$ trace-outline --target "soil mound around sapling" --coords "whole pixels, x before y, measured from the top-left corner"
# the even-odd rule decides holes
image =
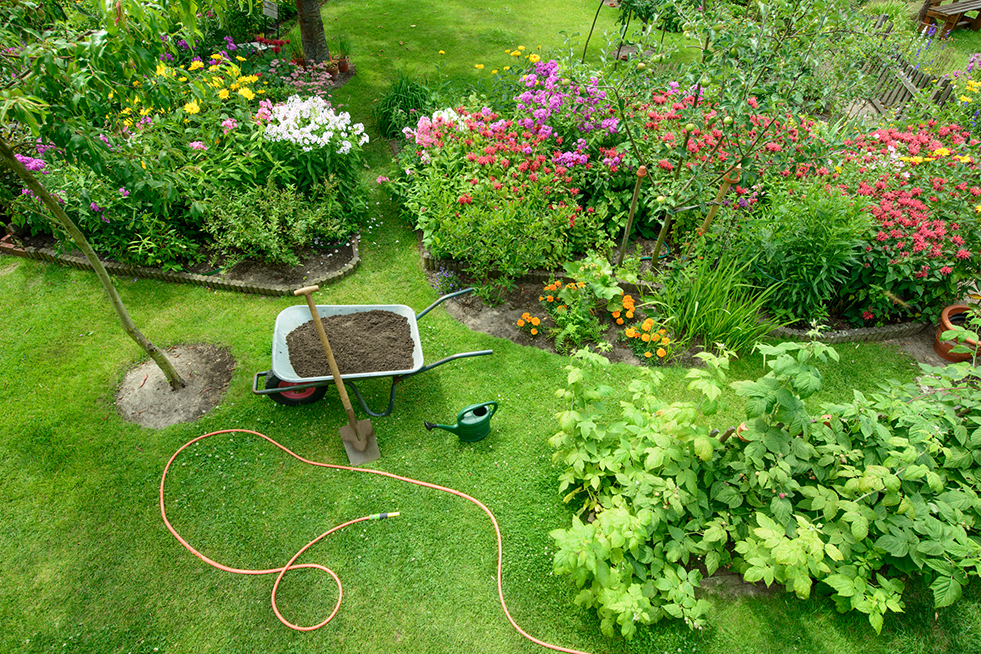
[[[322,317],[322,323],[339,370],[342,375],[364,374],[378,372],[412,370],[414,343],[407,317],[382,309],[341,315]],[[290,362],[297,375],[302,378],[324,377],[331,375],[328,361],[312,319],[294,329],[286,337]]]

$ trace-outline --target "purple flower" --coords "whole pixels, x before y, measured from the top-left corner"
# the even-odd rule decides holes
[[[125,187],[120,187],[119,192],[123,197],[127,197],[130,193]]]
[[[27,170],[33,172],[37,172],[39,171],[47,175],[50,171],[44,170],[46,162],[42,160],[15,154],[15,158],[24,165]]]
[[[94,202],[93,202],[91,203],[90,204],[90,210],[94,212],[99,212],[103,211],[103,208],[102,208]]]

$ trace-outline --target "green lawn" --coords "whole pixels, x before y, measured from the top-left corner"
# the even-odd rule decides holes
[[[230,428],[259,430],[310,460],[347,463],[337,432],[346,419],[336,392],[317,405],[289,409],[251,394],[252,375],[268,368],[275,315],[298,300],[252,296],[118,277],[116,285],[140,329],[159,346],[208,342],[228,347],[237,365],[231,387],[220,406],[194,423],[148,431],[119,418],[113,396],[127,370],[144,359],[116,321],[93,274],[3,257],[0,261],[0,366],[5,372],[0,388],[0,652],[382,653],[540,652],[509,627],[496,598],[494,532],[482,511],[457,498],[378,477],[306,467],[253,436],[222,434],[191,447],[174,466],[167,493],[170,520],[196,548],[224,564],[242,567],[279,567],[312,538],[341,522],[375,512],[402,511],[401,518],[357,525],[331,537],[300,559],[333,567],[344,583],[344,605],[331,625],[311,633],[290,632],[277,621],[268,603],[274,577],[235,577],[208,567],[182,548],[161,524],[157,496],[163,466],[180,445],[207,432]],[[632,642],[602,636],[594,613],[575,607],[573,583],[552,574],[550,530],[569,524],[570,510],[561,503],[548,442],[568,359],[470,331],[439,307],[419,323],[427,362],[458,352],[492,348],[494,356],[457,361],[403,382],[391,417],[372,419],[383,457],[373,467],[464,491],[485,503],[496,514],[504,537],[504,591],[515,621],[537,638],[588,652],[763,654],[784,652],[890,654],[981,652],[981,583],[972,583],[959,603],[935,614],[930,590],[911,584],[906,593],[907,614],[887,617],[882,636],[876,636],[862,615],[839,615],[825,597],[799,602],[778,589],[761,597],[710,596],[715,608],[703,633],[671,621],[643,629]],[[398,69],[469,80],[507,62],[506,47],[558,47],[560,30],[587,32],[596,5],[565,0],[507,5],[332,0],[324,9],[328,32],[349,34],[359,75],[336,95],[360,119]],[[361,242],[362,265],[353,276],[322,289],[316,300],[323,304],[400,303],[419,311],[436,298],[422,272],[413,234],[380,193],[373,201],[374,226]],[[880,344],[842,345],[843,363],[826,369],[826,401],[849,398],[853,388],[871,390],[880,378],[912,379],[916,369],[907,356]],[[325,618],[337,599],[334,584],[322,573],[299,571],[287,576],[278,598],[286,617],[303,625]],[[426,432],[422,421],[452,422],[460,407],[489,399],[501,403],[488,439],[467,445],[445,431]],[[761,374],[761,359],[752,355],[734,363],[733,379]],[[683,370],[668,370],[667,399],[686,398]],[[620,364],[608,369],[609,382],[623,389],[638,371]],[[387,395],[386,382],[361,385],[376,405]],[[388,158],[378,140],[372,151],[372,178]],[[740,419],[738,406],[719,418],[725,426]],[[607,9],[599,31],[612,27]]]

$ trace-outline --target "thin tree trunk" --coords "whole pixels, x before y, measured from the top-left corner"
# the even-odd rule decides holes
[[[324,28],[320,8],[320,3],[316,0],[295,0],[298,22],[300,29],[303,52],[305,60],[309,63],[322,63],[330,60],[330,52],[326,41]]]
[[[14,155],[13,151],[7,142],[0,137],[0,159],[20,177],[35,196],[42,200],[58,222],[67,232],[75,244],[87,258],[108,296],[125,332],[147,353],[163,372],[172,389],[177,390],[184,387],[186,383],[163,352],[147,339],[136,327],[111,281],[105,268],[83,234],[65,212],[61,206]]]

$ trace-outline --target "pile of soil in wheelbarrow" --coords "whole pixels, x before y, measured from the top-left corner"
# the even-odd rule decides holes
[[[371,310],[349,314],[322,317],[322,322],[340,373],[346,375],[393,371],[410,370],[414,367],[413,355],[414,343],[407,318],[392,312],[383,310]],[[301,379],[330,376],[329,364],[312,320],[301,325],[288,334],[286,338],[291,365]]]

